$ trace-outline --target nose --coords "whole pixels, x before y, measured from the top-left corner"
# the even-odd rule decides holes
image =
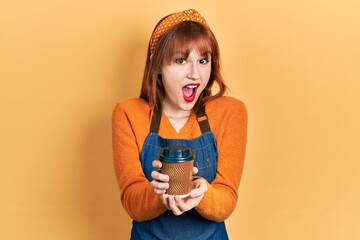
[[[191,62],[193,63],[189,64],[189,69],[190,67],[187,77],[190,79],[195,80],[199,79],[199,71],[198,66],[196,62]]]

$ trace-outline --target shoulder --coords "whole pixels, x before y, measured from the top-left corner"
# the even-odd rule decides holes
[[[205,108],[209,121],[211,129],[213,133],[218,144],[222,144],[226,137],[230,137],[234,139],[241,136],[241,139],[245,139],[248,120],[247,111],[245,104],[241,101],[235,98],[231,97],[224,96],[215,99],[207,103]]]
[[[222,115],[222,116],[233,113],[234,114],[236,113],[247,116],[247,110],[245,105],[242,101],[237,99],[233,97],[226,96],[222,96],[215,99],[211,101],[206,104],[206,110],[207,114],[216,115]]]
[[[118,102],[116,104],[113,110],[113,117],[117,118],[117,116],[121,116],[119,115],[125,116],[130,119],[131,118],[140,119],[144,120],[144,118],[148,118],[151,114],[151,110],[148,104],[144,99],[138,98],[131,98],[129,99],[125,99]]]
[[[128,98],[130,99],[125,99],[118,102],[116,104],[114,108],[114,111],[130,112],[146,111],[150,111],[150,108],[148,104],[144,99],[138,98]]]
[[[116,103],[115,108],[116,109],[122,109],[124,110],[136,108],[145,108],[149,107],[148,103],[143,99],[139,98],[128,98],[130,99],[125,99],[120,101]]]
[[[247,110],[243,102],[235,98],[226,96],[222,96],[211,101],[206,104],[205,110],[209,120],[210,126],[212,130],[216,137],[223,132],[230,126],[246,127],[248,118],[247,114]]]

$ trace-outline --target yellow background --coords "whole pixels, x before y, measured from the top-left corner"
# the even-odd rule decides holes
[[[231,90],[228,94],[244,101],[249,111],[248,145],[243,178],[240,188],[237,209],[227,221],[230,238],[244,240],[319,240],[360,239],[360,148],[360,2],[356,0],[322,0],[188,1],[155,0],[151,1],[93,1],[5,0],[0,2],[0,162],[0,239],[71,239],[78,240],[129,239],[131,221],[122,209],[112,166],[111,135],[111,112],[116,102],[121,99],[138,95],[145,61],[146,48],[152,29],[160,18],[172,12],[193,8],[197,9],[207,20],[219,41],[225,78]]]

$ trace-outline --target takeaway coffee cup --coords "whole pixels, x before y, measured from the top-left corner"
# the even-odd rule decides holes
[[[173,146],[165,147],[161,149],[158,158],[162,163],[161,173],[165,174],[169,176],[169,187],[166,192],[166,194],[179,196],[183,198],[188,196],[192,188],[192,183],[193,165],[195,156],[191,148],[186,146],[178,145]]]

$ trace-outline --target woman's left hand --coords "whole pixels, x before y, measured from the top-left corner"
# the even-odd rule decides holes
[[[170,210],[176,215],[178,216],[194,208],[199,204],[208,188],[206,183],[204,179],[200,178],[193,180],[193,188],[190,192],[189,196],[183,199],[179,197],[175,196],[172,196],[164,194],[162,197],[162,199],[166,207]]]

